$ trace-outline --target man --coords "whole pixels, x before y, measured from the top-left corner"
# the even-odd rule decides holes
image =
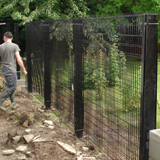
[[[20,49],[18,45],[14,43],[12,43],[13,37],[12,33],[10,32],[6,32],[3,37],[4,43],[0,45],[0,52],[2,68],[2,73],[5,78],[7,87],[7,89],[1,94],[0,99],[0,109],[4,111],[6,111],[6,109],[3,105],[3,102],[8,98],[10,98],[13,108],[16,108],[17,105],[16,104],[14,96],[14,91],[16,90],[17,86],[17,79],[16,62],[17,59],[17,62],[22,69],[25,76],[27,75],[27,72],[24,66],[23,62],[19,53]]]

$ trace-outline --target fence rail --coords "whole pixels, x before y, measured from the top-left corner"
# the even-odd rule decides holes
[[[149,140],[148,136],[149,130],[156,128],[156,110],[157,76],[157,55],[158,15],[150,14],[140,15],[129,15],[98,18],[85,18],[65,20],[47,21],[35,21],[26,24],[26,40],[28,71],[28,92],[36,91],[44,97],[46,108],[48,110],[52,104],[57,110],[59,115],[64,123],[71,124],[74,128],[76,136],[80,138],[90,145],[94,144],[98,149],[103,150],[106,154],[105,158],[123,160],[136,159],[147,160],[149,156],[148,153],[148,146]]]

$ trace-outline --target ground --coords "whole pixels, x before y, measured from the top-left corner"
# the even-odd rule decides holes
[[[26,156],[26,160],[69,160],[76,159],[77,156],[69,153],[63,150],[57,143],[57,141],[62,141],[60,142],[66,143],[74,147],[76,151],[80,151],[88,157],[94,156],[96,152],[93,148],[86,152],[82,151],[82,147],[86,146],[79,140],[75,137],[74,132],[61,123],[58,117],[56,117],[54,113],[54,109],[46,112],[42,112],[38,110],[38,108],[43,109],[43,104],[39,101],[32,95],[28,93],[20,91],[16,91],[16,99],[18,106],[14,111],[11,107],[10,99],[4,102],[4,106],[8,108],[6,112],[0,110],[0,160],[16,160],[21,159],[21,155]],[[32,131],[28,134],[32,134],[35,136],[39,136],[47,140],[44,142],[37,142],[35,143],[31,142],[27,144],[23,137],[23,136],[27,134],[24,130],[29,129]],[[29,148],[26,150],[32,152],[29,154],[18,152],[17,151],[11,155],[6,156],[1,152],[4,150],[11,149],[15,150],[19,145],[25,145]],[[42,124],[44,120],[52,120],[54,125],[54,129],[50,129]],[[21,137],[20,141],[16,143],[12,138],[18,135]],[[28,126],[25,127],[21,124],[27,119],[28,121]],[[27,115],[26,117],[25,119],[25,115]]]

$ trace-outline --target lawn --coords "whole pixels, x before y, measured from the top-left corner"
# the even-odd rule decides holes
[[[157,73],[158,71],[157,82],[157,92],[158,102],[160,105],[160,59],[158,59],[158,69]],[[157,128],[160,128],[160,107],[158,104],[157,107]]]

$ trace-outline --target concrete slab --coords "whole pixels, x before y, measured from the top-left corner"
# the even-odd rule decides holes
[[[156,130],[151,130],[149,134],[149,159],[152,160],[160,160],[160,129],[154,129]]]

